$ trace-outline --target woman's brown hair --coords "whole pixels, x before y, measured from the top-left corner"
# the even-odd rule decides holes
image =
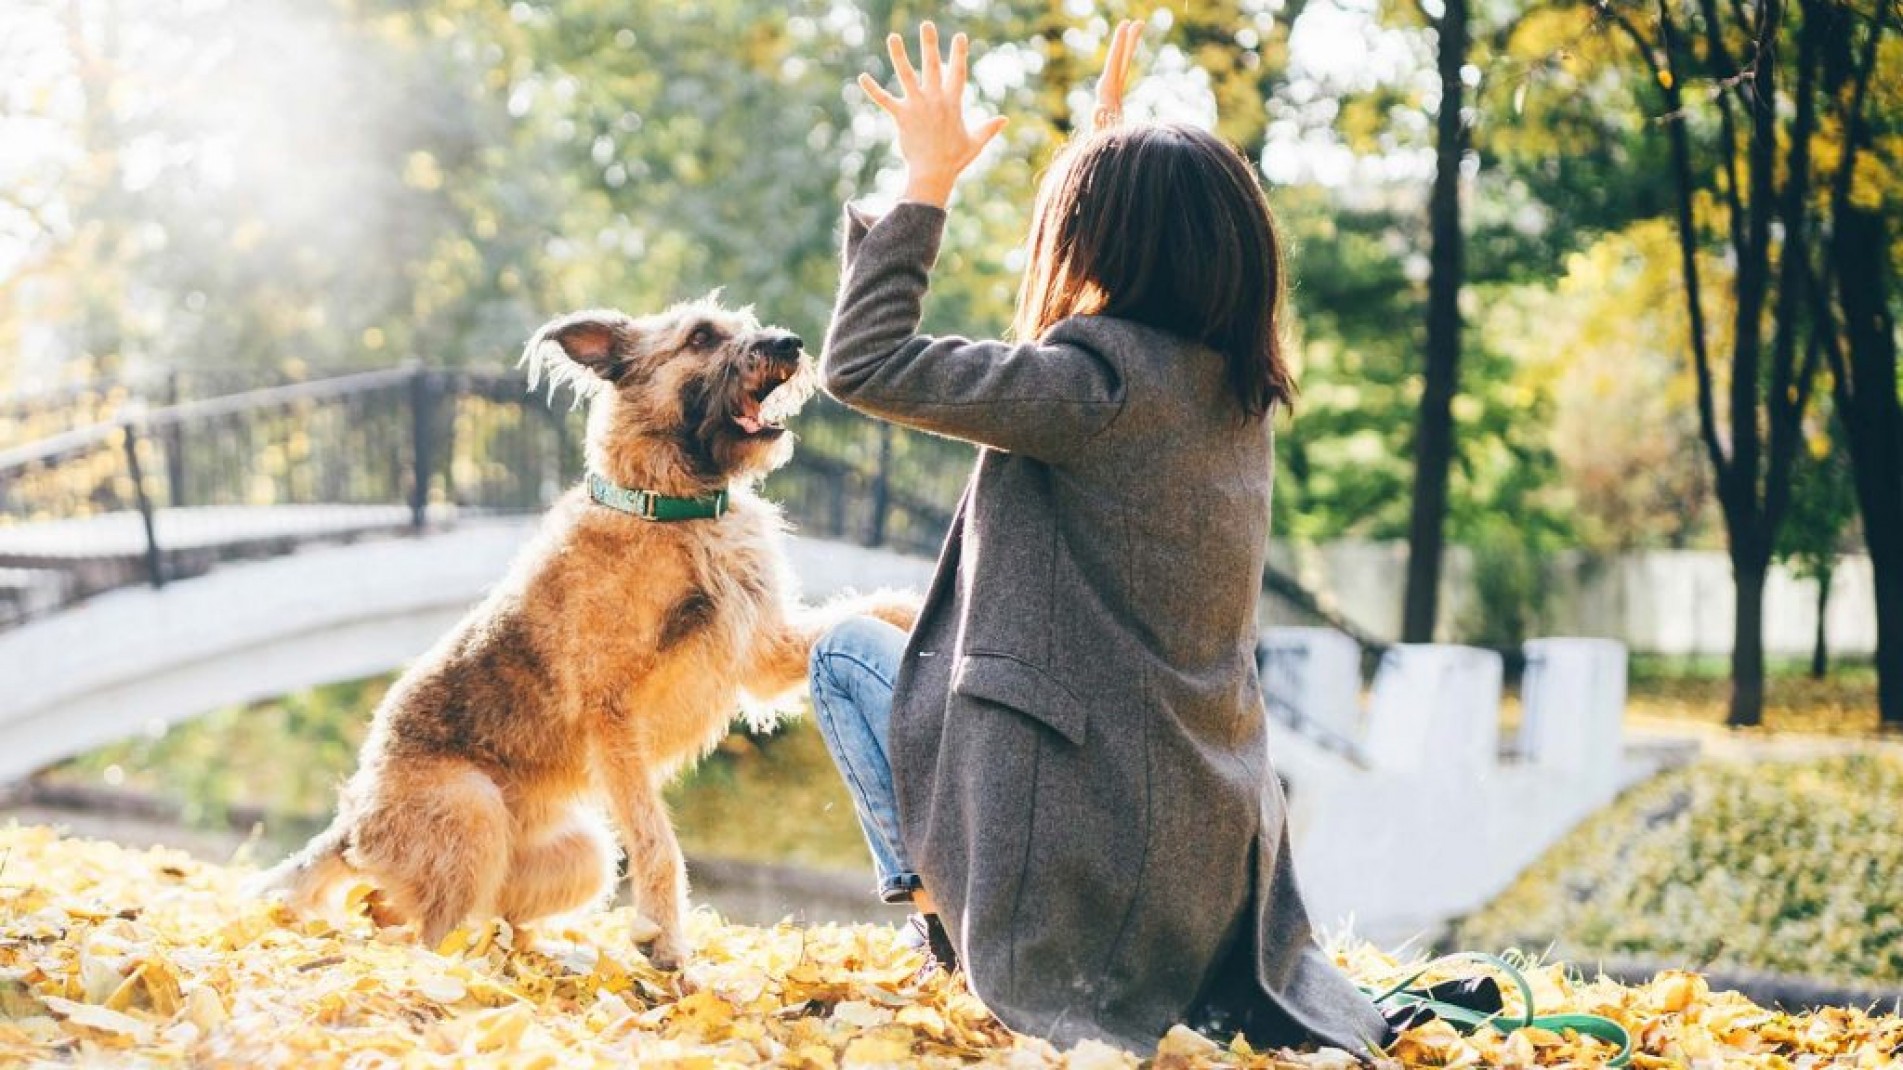
[[[1180,123],[1112,127],[1080,141],[1061,155],[1040,187],[1013,331],[1020,339],[1038,339],[1061,319],[1077,315],[1100,315],[1136,321],[1210,347],[1224,356],[1232,392],[1248,417],[1256,419],[1293,400],[1295,385],[1281,354],[1280,322],[1284,288],[1279,239],[1266,199],[1250,165],[1232,146],[1208,133]]]

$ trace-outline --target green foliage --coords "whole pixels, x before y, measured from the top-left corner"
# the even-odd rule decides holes
[[[1851,524],[1856,516],[1856,499],[1852,473],[1846,451],[1835,433],[1813,434],[1799,454],[1793,471],[1790,515],[1779,531],[1777,554],[1801,577],[1828,583],[1840,555],[1845,551]]]
[[[1517,532],[1495,527],[1469,542],[1473,599],[1461,628],[1466,643],[1500,649],[1515,649],[1539,632],[1544,577],[1541,558]]]
[[[293,837],[326,818],[335,803],[335,788],[352,770],[372,712],[393,678],[380,678],[330,685],[247,706],[226,708],[175,726],[154,725],[147,733],[100,749],[62,765],[51,774],[54,778],[151,793],[178,804],[186,823],[211,827],[222,826],[236,806],[261,810],[272,827],[282,826]]]
[[[18,185],[0,203],[0,243],[18,236],[26,253],[1,268],[0,376],[183,367],[295,373],[416,358],[435,365],[500,364],[544,316],[587,304],[649,309],[714,289],[817,341],[835,288],[839,203],[896,189],[895,161],[883,125],[847,81],[860,69],[884,74],[883,34],[934,14],[977,41],[973,94],[1014,122],[960,194],[927,312],[928,330],[996,335],[1010,322],[1033,188],[1052,155],[1085,117],[1095,65],[1114,18],[1149,20],[1133,114],[1207,119],[1280,178],[1269,194],[1288,238],[1303,404],[1283,426],[1276,533],[1304,541],[1404,533],[1423,342],[1425,178],[1417,168],[1435,105],[1421,87],[1432,38],[1414,5],[1385,3],[1356,30],[1386,60],[1352,76],[1320,74],[1323,56],[1295,54],[1291,27],[1312,13],[1300,0],[1114,0],[1082,14],[1063,0],[939,6],[891,0],[725,0],[693,5],[457,0],[276,0],[205,6],[71,0],[10,8],[8,103],[0,137],[32,132]],[[1455,543],[1500,542],[1503,524],[1535,551],[1709,543],[1709,482],[1697,468],[1687,381],[1660,369],[1682,352],[1672,260],[1661,218],[1668,189],[1646,85],[1622,74],[1620,45],[1587,5],[1540,7],[1477,5],[1467,318],[1448,533]],[[900,433],[891,446],[907,489],[949,506],[970,453]],[[851,415],[815,409],[802,431],[859,456],[878,443]],[[1894,146],[1868,152],[1851,193],[1866,200],[1894,189]],[[1353,169],[1326,181],[1303,162],[1339,147]],[[33,338],[34,368],[5,342]],[[1841,133],[1821,131],[1820,160]]]
[[[1418,309],[1424,291],[1409,277],[1407,260],[1394,254],[1420,225],[1388,211],[1344,211],[1321,188],[1278,190],[1279,220],[1295,238],[1302,395],[1280,441],[1275,525],[1278,535],[1316,542],[1338,537],[1401,538],[1407,530],[1415,416],[1421,393],[1420,353],[1424,340]],[[1573,526],[1554,491],[1558,472],[1550,431],[1555,404],[1546,357],[1502,330],[1471,331],[1455,407],[1456,455],[1450,479],[1449,539],[1457,543],[1474,543],[1502,524],[1511,526],[1530,548],[1544,552],[1573,540]],[[1514,299],[1524,288],[1500,284],[1484,290],[1489,305]]]
[[[693,855],[799,865],[822,869],[866,872],[872,866],[851,799],[813,720],[804,715],[766,736],[735,734],[669,792],[669,800],[684,850]]]

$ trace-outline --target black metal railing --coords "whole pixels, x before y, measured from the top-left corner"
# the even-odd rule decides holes
[[[364,368],[321,369],[295,364],[283,367],[213,366],[178,369],[152,368],[141,373],[97,375],[52,386],[0,394],[0,450],[22,446],[56,434],[118,419],[127,405],[164,406],[236,394],[266,388],[339,377]]]
[[[278,555],[307,543],[428,529],[472,516],[535,513],[580,476],[582,419],[564,403],[525,392],[518,374],[402,367],[282,385],[153,407],[122,397],[110,417],[0,450],[0,626],[120,585],[159,585],[206,571],[222,560]],[[877,424],[818,397],[799,419],[800,446],[791,465],[769,477],[765,490],[806,534],[925,554],[937,547],[971,463],[970,447]]]

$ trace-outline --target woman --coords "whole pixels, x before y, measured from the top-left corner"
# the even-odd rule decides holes
[[[1267,540],[1272,459],[1270,416],[1294,391],[1277,343],[1282,289],[1277,236],[1253,170],[1229,145],[1191,127],[1119,125],[1120,92],[1139,27],[1119,26],[1099,96],[1099,130],[1063,153],[1039,189],[1013,343],[919,336],[920,310],[955,180],[1004,124],[996,117],[970,129],[960,111],[969,47],[960,34],[943,60],[935,27],[923,24],[917,71],[896,34],[889,43],[902,96],[863,76],[859,84],[894,121],[908,176],[903,202],[876,222],[849,206],[844,274],[822,364],[827,391],[862,413],[982,446],[913,634],[863,619],[837,627],[814,651],[811,682],[820,726],[854,794],[888,900],[914,901],[939,959],[962,963],[974,991],[1006,1025],[1065,1045],[1090,1036],[1145,1053],[1177,1021],[1271,1045],[1315,1040],[1366,1055],[1387,1041],[1385,1019],[1314,943],[1292,873],[1283,801],[1266,758],[1262,704],[1254,667],[1255,611]]]

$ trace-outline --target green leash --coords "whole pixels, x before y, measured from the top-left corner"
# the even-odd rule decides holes
[[[1585,1013],[1536,1014],[1531,986],[1519,970],[1500,957],[1480,952],[1459,952],[1433,960],[1405,979],[1378,993],[1363,985],[1363,990],[1376,1005],[1386,1004],[1404,1008],[1422,1005],[1463,1032],[1472,1032],[1485,1025],[1504,1034],[1527,1028],[1539,1028],[1557,1032],[1569,1030],[1618,1047],[1618,1054],[1606,1064],[1610,1069],[1628,1066],[1633,1053],[1631,1037],[1624,1027],[1607,1017]],[[1503,1019],[1504,1012],[1487,1014],[1433,998],[1411,987],[1423,976],[1443,964],[1454,961],[1474,961],[1490,966],[1507,977],[1520,992],[1523,1012],[1518,1019]]]

